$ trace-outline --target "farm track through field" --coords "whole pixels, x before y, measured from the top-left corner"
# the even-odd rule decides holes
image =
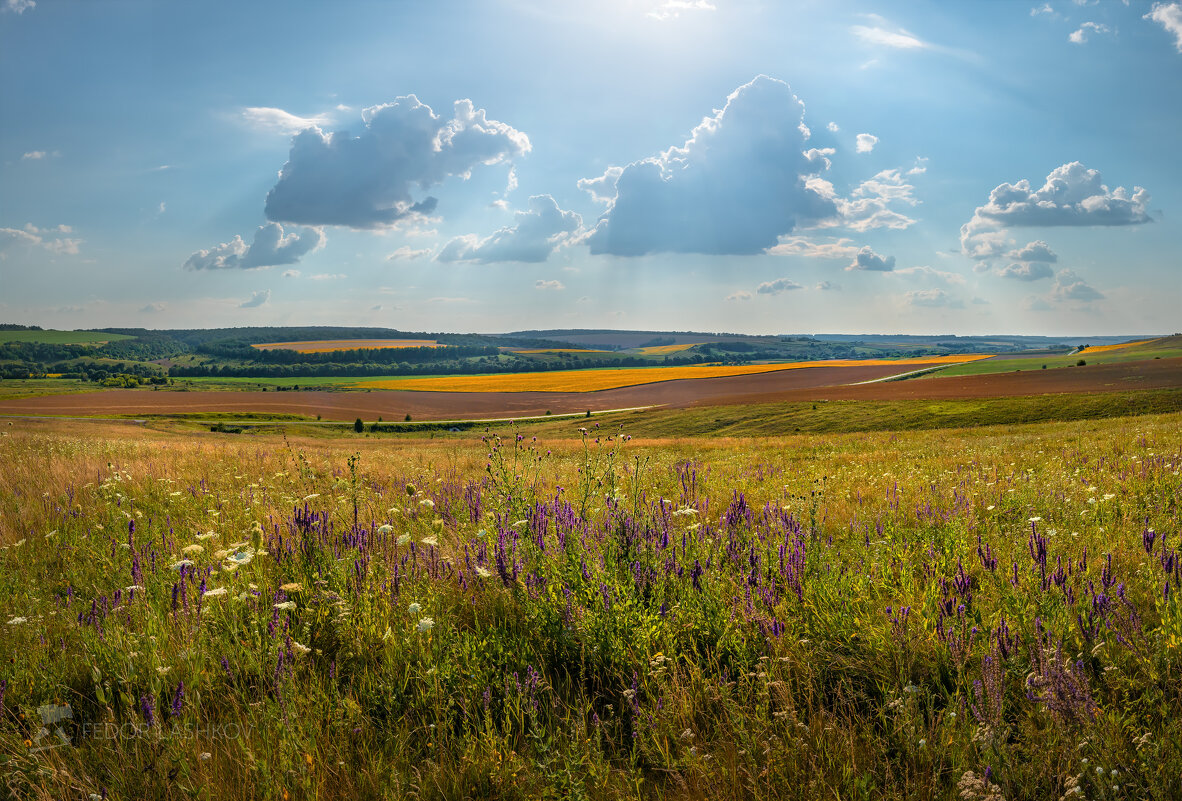
[[[0,415],[88,416],[197,414],[285,414],[345,422],[359,417],[370,423],[380,416],[389,423],[400,422],[408,414],[416,421],[518,417],[660,405],[679,407],[829,400],[900,400],[984,398],[1062,393],[1089,393],[1128,390],[1182,388],[1182,358],[982,375],[927,378],[921,381],[861,382],[898,374],[898,366],[824,367],[719,378],[678,380],[585,393],[565,392],[523,392],[501,393],[395,391],[190,392],[123,390],[0,401]]]

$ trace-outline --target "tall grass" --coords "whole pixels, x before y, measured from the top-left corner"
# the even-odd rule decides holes
[[[922,798],[1182,798],[1178,520],[1182,439],[1178,414],[1123,420],[988,429],[751,439],[636,440],[592,426],[579,441],[548,443],[513,434],[447,442],[229,440],[66,424],[5,427],[0,478],[0,788],[19,798]]]

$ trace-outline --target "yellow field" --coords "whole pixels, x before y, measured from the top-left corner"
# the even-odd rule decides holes
[[[612,351],[607,351],[595,349],[563,348],[550,348],[548,349],[513,349],[509,352],[521,354],[546,354],[569,353],[607,353]]]
[[[652,346],[639,348],[637,352],[647,355],[662,355],[682,351],[704,343],[685,343],[680,344],[657,346]]]
[[[755,374],[785,370],[819,367],[889,365],[903,367],[969,362],[992,357],[988,354],[963,355],[882,360],[835,360],[755,365],[728,366],[715,364],[663,367],[578,370],[474,376],[445,376],[426,378],[389,379],[360,382],[351,386],[360,388],[450,392],[588,392],[671,380],[712,378]]]
[[[1145,340],[1102,346],[1090,346],[1079,352],[1081,353],[1090,354],[1113,351],[1146,344],[1157,340],[1152,339]]]
[[[436,340],[399,339],[357,339],[355,340],[336,340],[302,341],[255,344],[251,347],[262,350],[291,350],[303,353],[315,353],[362,349],[377,349],[431,347],[443,347]]]

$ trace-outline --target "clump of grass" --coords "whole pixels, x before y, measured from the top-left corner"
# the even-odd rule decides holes
[[[574,441],[542,442],[523,434],[443,441],[284,441],[271,437],[182,439],[143,429],[40,424],[10,428],[0,444],[0,543],[0,747],[2,783],[16,797],[421,798],[1060,798],[1177,797],[1182,794],[1178,516],[1182,439],[1177,415],[960,431],[644,442],[591,425]]]

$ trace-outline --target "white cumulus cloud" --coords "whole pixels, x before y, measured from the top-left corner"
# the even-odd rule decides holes
[[[255,232],[252,244],[248,246],[238,234],[229,242],[195,252],[185,261],[184,270],[252,269],[297,263],[302,256],[323,246],[325,238],[321,231],[314,228],[286,233],[280,224],[272,222],[259,227]]]
[[[781,278],[768,282],[764,282],[759,285],[757,289],[757,294],[777,295],[787,291],[802,289],[802,285],[788,278]]]
[[[856,145],[855,149],[857,153],[867,153],[872,152],[879,140],[877,136],[866,133],[861,133],[856,136]]]
[[[388,227],[404,219],[431,214],[438,202],[431,195],[417,201],[413,193],[424,191],[451,176],[467,179],[476,166],[507,162],[530,151],[529,137],[508,125],[489,118],[468,99],[456,101],[450,119],[439,115],[411,94],[386,104],[363,109],[364,130],[356,137],[345,131],[326,134],[317,128],[307,128],[294,137],[288,160],[282,169],[277,183],[267,195],[265,207],[267,219],[315,226],[334,225],[363,229]]]
[[[1167,3],[1159,2],[1153,5],[1150,12],[1145,14],[1143,18],[1157,23],[1175,37],[1175,45],[1178,52],[1182,53],[1182,3],[1174,2]]]
[[[549,194],[533,196],[529,199],[529,210],[515,212],[515,226],[502,228],[483,239],[469,235],[454,238],[443,246],[436,258],[439,262],[473,261],[484,263],[513,261],[534,263],[543,262],[559,247],[571,241],[573,235],[582,228],[582,219],[577,213],[561,209]]]
[[[1088,302],[1101,299],[1105,296],[1091,286],[1072,271],[1066,269],[1058,271],[1055,277],[1055,282],[1051,289],[1050,299],[1056,301],[1071,301]]]
[[[1101,34],[1111,33],[1109,26],[1099,23],[1089,21],[1083,23],[1080,27],[1069,35],[1069,41],[1076,44],[1083,44],[1087,42],[1090,33]]]
[[[23,14],[24,11],[32,9],[36,6],[35,0],[4,0],[2,10],[7,13]]]
[[[816,172],[817,165],[804,156],[803,105],[785,82],[762,75],[732,92],[723,109],[703,119],[683,145],[672,147],[656,156],[608,170],[601,176],[579,184],[601,198],[612,192],[610,204],[587,240],[592,253],[634,256],[657,252],[717,254],[754,254],[776,245],[778,236],[791,233],[798,224],[833,216],[835,205],[805,183],[803,176]]]
[[[565,286],[558,280],[544,280],[540,279],[535,282],[535,289],[540,290],[546,290],[559,291],[565,289]]]
[[[846,271],[880,271],[885,272],[894,270],[895,260],[894,256],[883,256],[876,253],[868,246],[864,246],[858,252],[851,263],[846,267]]]

